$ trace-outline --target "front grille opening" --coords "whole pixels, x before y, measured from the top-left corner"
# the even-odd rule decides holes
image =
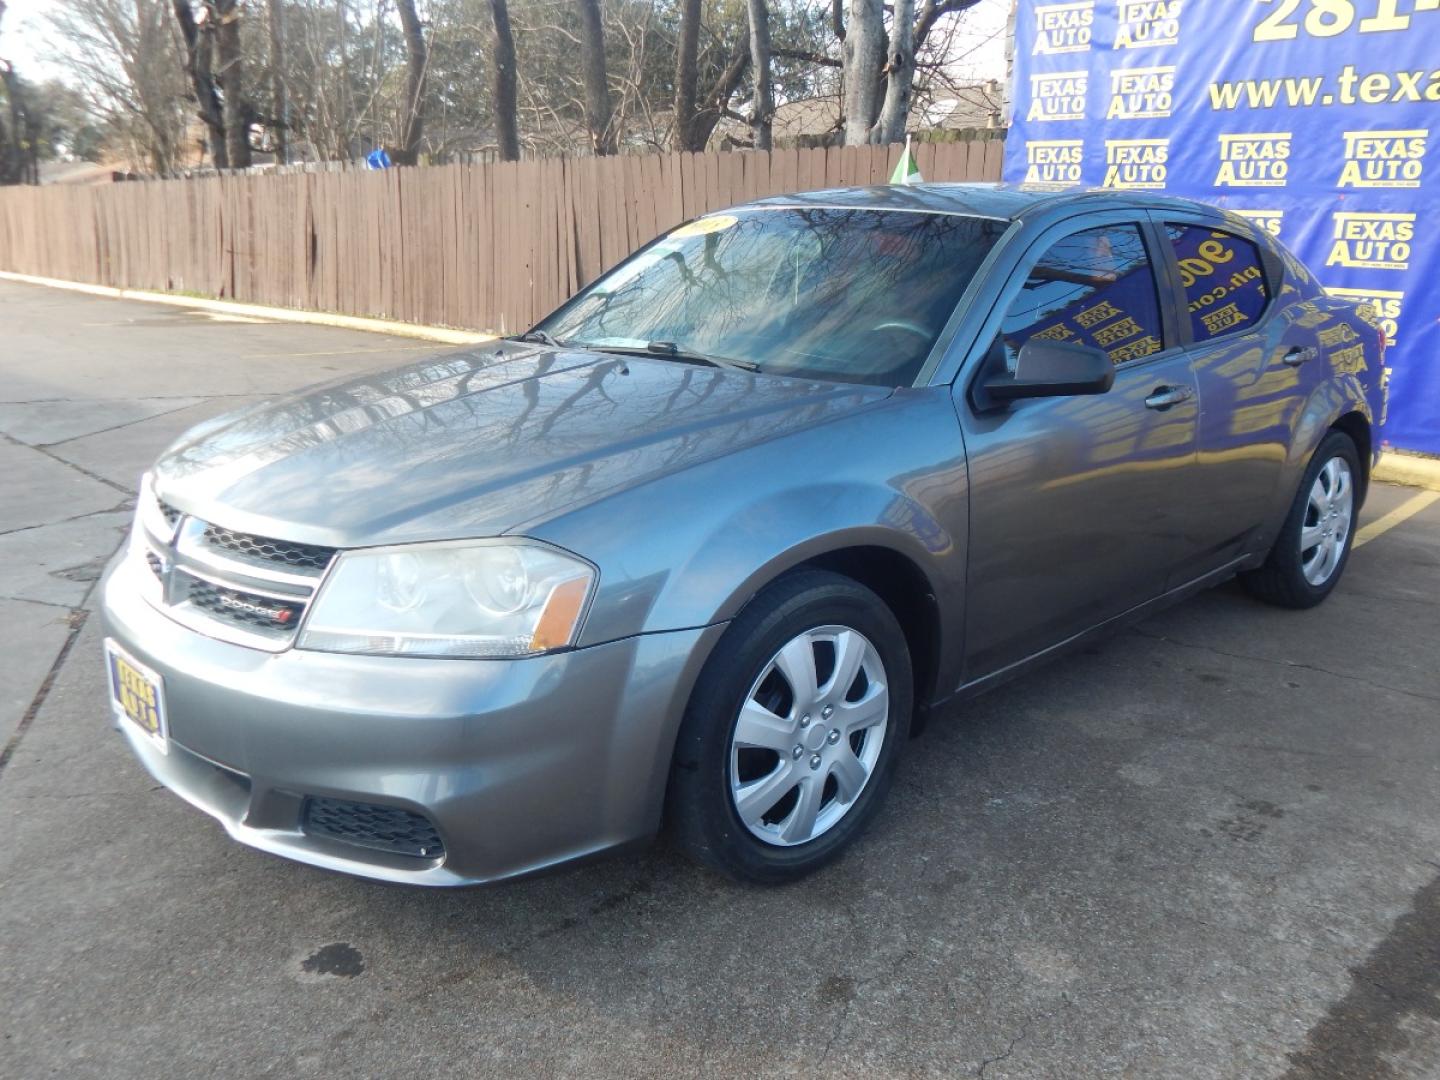
[[[145,557],[148,567],[157,578],[161,577],[163,565],[161,559],[152,551],[146,550]]]
[[[173,530],[177,524],[182,515],[181,511],[167,503],[157,498],[156,500],[161,513],[169,526]]]
[[[444,846],[434,825],[424,816],[396,807],[311,796],[306,800],[301,825],[306,834],[372,850],[417,858],[438,859],[444,856]]]
[[[191,604],[213,618],[248,630],[287,635],[293,632],[303,612],[303,605],[220,586],[198,579],[191,579],[186,598]]]
[[[329,564],[335,553],[334,548],[271,539],[240,532],[209,524],[203,532],[201,543],[242,559],[278,567],[302,570],[323,571]]]

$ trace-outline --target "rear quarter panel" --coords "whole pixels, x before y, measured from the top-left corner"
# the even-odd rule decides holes
[[[1383,331],[1374,308],[1326,294],[1309,270],[1282,247],[1286,270],[1286,288],[1281,300],[1289,300],[1284,315],[1316,350],[1316,357],[1301,368],[1304,400],[1293,421],[1291,443],[1270,535],[1280,527],[1302,475],[1320,442],[1339,419],[1355,412],[1364,418],[1370,430],[1369,460],[1364,462],[1367,475],[1378,456],[1380,441],[1378,430],[1384,417]],[[1368,448],[1359,447],[1362,457]]]
[[[1273,313],[1266,322],[1260,351],[1251,358],[1236,357],[1231,365],[1253,366],[1249,380],[1231,370],[1233,399],[1225,404],[1232,414],[1224,420],[1238,434],[1266,445],[1282,456],[1273,491],[1255,537],[1252,558],[1261,560],[1288,513],[1304,472],[1321,440],[1340,417],[1359,413],[1373,432],[1383,416],[1383,382],[1381,336],[1373,311],[1362,311],[1352,302],[1328,295],[1310,270],[1273,236],[1234,214],[1219,213],[1216,227],[1253,240],[1262,248],[1268,278],[1279,285]],[[1293,347],[1314,349],[1312,359],[1293,367],[1281,363],[1281,356]]]

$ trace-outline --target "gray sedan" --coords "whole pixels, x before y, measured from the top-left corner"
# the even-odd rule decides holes
[[[246,844],[318,866],[396,882],[457,886],[525,875],[642,840],[664,827],[687,853],[733,876],[763,882],[791,881],[837,856],[877,813],[907,741],[930,716],[1077,644],[1236,574],[1260,600],[1301,609],[1320,603],[1341,578],[1378,443],[1384,339],[1372,310],[1329,297],[1291,253],[1244,218],[1189,202],[1117,192],[1049,193],[979,186],[926,185],[823,192],[769,199],[683,224],[620,264],[524,335],[227,414],[184,435],[142,480],[135,528],[102,583],[114,720],[150,773]]]

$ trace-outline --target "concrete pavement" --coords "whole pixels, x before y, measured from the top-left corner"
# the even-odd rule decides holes
[[[228,407],[346,371],[393,365],[434,347],[336,330],[244,322],[0,283],[0,877],[0,1077],[802,1075],[1044,1077],[1428,1077],[1440,1074],[1440,510],[1434,503],[1358,548],[1338,593],[1314,613],[1276,612],[1226,586],[975,702],[910,745],[888,808],[854,854],[807,882],[780,891],[735,887],[685,863],[664,848],[490,891],[436,893],[370,884],[290,864],[232,844],[217,825],[150,781],[108,727],[97,624],[89,615],[94,577],[126,529],[135,479],[159,449],[188,425]],[[1377,486],[1365,522],[1405,504],[1413,491]]]

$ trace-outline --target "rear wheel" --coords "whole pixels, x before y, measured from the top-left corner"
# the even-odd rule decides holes
[[[699,680],[679,735],[670,790],[670,827],[681,846],[696,859],[737,878],[767,883],[788,881],[818,869],[852,843],[873,816],[888,787],[900,746],[907,736],[912,702],[912,675],[904,635],[889,608],[873,593],[844,576],[807,570],[784,578],[758,595],[727,631]]]
[[[1321,443],[1307,469],[1289,513],[1264,566],[1242,576],[1242,582],[1253,595],[1269,603],[1292,608],[1309,608],[1321,602],[1334,588],[1342,574],[1351,549],[1360,464],[1354,442],[1343,432],[1331,431]]]

